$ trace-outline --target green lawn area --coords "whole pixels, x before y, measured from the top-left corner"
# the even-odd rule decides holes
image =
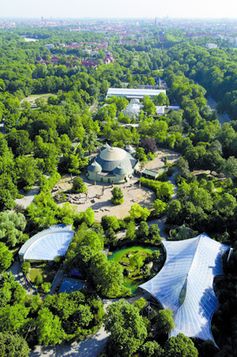
[[[36,264],[32,264],[28,274],[27,273],[27,278],[34,284],[37,277],[41,276],[43,280],[42,282],[52,282],[57,271],[59,267],[58,264],[54,263],[44,263],[38,264],[34,263]]]
[[[29,280],[33,283],[35,282],[36,277],[43,274],[43,269],[41,268],[31,268],[27,276]]]
[[[159,260],[160,252],[160,248],[154,247],[133,246],[131,247],[123,248],[111,254],[108,258],[109,260],[113,260],[121,265],[123,269],[124,281],[124,285],[131,290],[132,293],[134,293],[140,284],[152,277],[155,274],[154,263]]]
[[[44,99],[46,100],[52,95],[54,94],[51,93],[47,93],[43,94],[37,94],[31,95],[27,97],[25,97],[22,101],[22,102],[25,101],[29,102],[31,105],[35,105],[35,102],[36,100],[42,98],[40,99]]]

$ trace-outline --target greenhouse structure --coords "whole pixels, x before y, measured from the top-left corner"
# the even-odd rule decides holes
[[[21,260],[40,261],[53,261],[56,257],[60,257],[65,255],[72,239],[74,235],[74,231],[72,230],[70,226],[60,225],[56,225],[35,235],[24,243],[19,252],[19,256]]]
[[[139,287],[149,292],[166,309],[171,309],[174,314],[175,327],[171,332],[170,336],[175,336],[179,333],[183,333],[190,337],[195,337],[204,340],[214,340],[211,330],[211,319],[218,305],[218,301],[213,288],[214,277],[222,274],[222,256],[229,248],[227,245],[221,244],[213,240],[203,233],[195,238],[181,241],[164,241],[163,243],[166,250],[166,260],[164,265],[160,272],[150,280]]]

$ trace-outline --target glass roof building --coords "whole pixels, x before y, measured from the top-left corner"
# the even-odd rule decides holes
[[[124,97],[131,99],[133,98],[137,99],[141,99],[145,96],[151,96],[149,97],[160,95],[158,94],[162,93],[166,94],[166,90],[162,89],[143,89],[123,88],[109,88],[107,93],[107,97],[117,96]]]
[[[54,260],[57,256],[64,256],[74,235],[74,231],[71,230],[70,226],[60,225],[56,225],[37,234],[25,242],[25,244],[20,248],[19,255],[22,260],[43,261],[50,261]]]
[[[171,336],[175,336],[181,332],[190,337],[195,337],[204,340],[210,340],[214,341],[211,329],[211,319],[217,307],[218,303],[213,287],[214,277],[223,273],[222,268],[222,255],[230,248],[213,240],[203,233],[195,238],[181,241],[162,241],[166,250],[166,260],[164,265],[160,272],[150,280],[139,287],[147,291],[166,308],[173,310],[174,314],[175,327],[171,332]]]

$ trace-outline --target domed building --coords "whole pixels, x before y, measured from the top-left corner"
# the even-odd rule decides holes
[[[88,178],[93,181],[115,183],[121,183],[129,180],[129,179],[133,174],[134,170],[137,160],[132,157],[130,153],[120,148],[116,147],[112,147],[107,144],[105,148],[101,150],[98,155],[88,168]]]

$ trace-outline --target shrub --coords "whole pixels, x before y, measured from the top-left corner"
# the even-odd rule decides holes
[[[24,261],[22,264],[22,270],[25,275],[28,273],[31,267],[31,265],[29,261]]]
[[[87,187],[83,181],[81,177],[76,177],[75,179],[74,177],[73,184],[73,191],[77,193],[87,193],[88,190]]]
[[[157,198],[163,201],[169,201],[174,193],[174,185],[168,182],[163,182],[145,178],[141,178],[140,181],[143,186],[150,188],[155,192]]]
[[[112,190],[112,203],[115,205],[119,205],[123,203],[124,202],[123,193],[121,189],[122,188],[116,187]]]
[[[46,283],[42,283],[41,286],[42,289],[44,293],[49,293],[51,288],[51,284],[48,282],[44,282]]]

